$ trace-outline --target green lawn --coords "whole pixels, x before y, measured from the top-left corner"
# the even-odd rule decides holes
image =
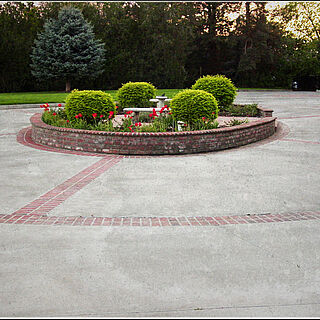
[[[0,93],[0,105],[24,104],[34,104],[55,103],[64,103],[65,99],[68,94],[61,92],[25,92],[21,93]],[[155,95],[161,95],[165,94],[168,98],[172,98],[176,94],[183,89],[158,89]],[[116,94],[117,90],[108,90],[106,92],[111,94],[114,100],[116,100]]]

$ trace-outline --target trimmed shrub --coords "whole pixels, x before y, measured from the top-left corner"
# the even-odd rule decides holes
[[[217,118],[219,110],[217,101],[213,95],[209,93],[202,90],[197,90],[187,89],[180,92],[174,96],[171,102],[171,111],[173,116],[175,120],[180,121],[190,124],[192,124],[204,117],[213,120]]]
[[[227,107],[232,104],[236,96],[236,88],[230,79],[229,79],[223,75],[218,75],[212,76],[208,75],[198,79],[192,87],[192,89],[197,90],[203,90],[212,94],[216,99],[218,103],[219,108],[221,111],[225,111]]]
[[[84,120],[89,123],[94,121],[92,114],[97,113],[98,116],[103,115],[108,118],[110,111],[116,112],[115,104],[111,95],[102,91],[86,90],[82,91],[74,90],[66,97],[65,111],[69,120],[71,121],[75,119],[75,116],[81,113]]]
[[[155,97],[156,91],[155,87],[151,84],[146,82],[128,82],[119,89],[117,93],[117,99],[121,106],[121,108],[134,107],[146,107],[150,104],[149,100]]]

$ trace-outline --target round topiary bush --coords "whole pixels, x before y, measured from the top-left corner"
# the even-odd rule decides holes
[[[208,118],[213,120],[217,118],[219,110],[217,101],[213,95],[209,93],[202,90],[197,90],[187,89],[180,92],[174,96],[171,102],[171,111],[174,118],[178,121],[182,121],[189,124],[192,124],[204,117]]]
[[[149,100],[155,97],[156,91],[155,87],[151,84],[146,82],[128,82],[119,89],[117,93],[117,98],[122,108],[131,107],[145,107],[150,104]]]
[[[236,88],[230,79],[229,79],[223,75],[218,75],[212,76],[208,75],[202,77],[198,79],[192,87],[192,89],[197,90],[203,90],[207,92],[212,94],[216,99],[218,103],[220,111],[225,111],[227,107],[232,104],[236,96]]]
[[[116,112],[115,104],[111,95],[102,91],[98,91],[90,90],[79,91],[75,89],[68,95],[66,99],[65,110],[67,116],[70,121],[75,119],[75,116],[81,113],[83,119],[90,123],[94,120],[92,114],[103,115],[107,118],[109,115],[110,111]]]

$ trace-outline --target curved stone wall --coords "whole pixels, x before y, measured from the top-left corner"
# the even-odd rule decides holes
[[[184,154],[215,151],[225,149],[236,147],[262,140],[274,134],[276,129],[275,124],[276,117],[257,118],[257,121],[230,127],[199,131],[174,132],[152,133],[110,132],[83,130],[50,126],[44,123],[41,119],[42,114],[38,113],[31,117],[32,131],[32,138],[34,142],[53,147],[79,151],[131,155],[153,155]]]

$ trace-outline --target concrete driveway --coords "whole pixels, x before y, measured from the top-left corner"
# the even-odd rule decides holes
[[[5,317],[263,317],[320,317],[320,92],[263,91],[239,92],[236,103],[256,103],[272,109],[279,122],[276,135],[262,142],[236,149],[197,155],[158,157],[135,157],[88,155],[60,152],[32,144],[29,135],[29,119],[38,109],[0,108],[0,171],[2,180],[0,198],[0,316]]]

